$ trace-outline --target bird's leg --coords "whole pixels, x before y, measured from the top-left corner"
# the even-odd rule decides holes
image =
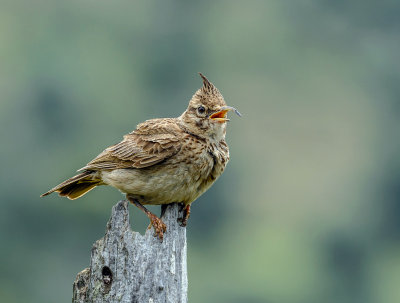
[[[182,227],[185,227],[187,224],[187,222],[190,216],[190,204],[189,204],[184,207],[183,216],[180,223]]]
[[[140,203],[140,202],[133,198],[128,195],[127,194],[127,199],[133,204],[140,209],[147,215],[150,220],[150,222],[149,229],[152,225],[153,226],[155,231],[155,236],[159,237],[161,241],[163,240],[164,232],[166,232],[167,227],[163,221],[151,212]]]

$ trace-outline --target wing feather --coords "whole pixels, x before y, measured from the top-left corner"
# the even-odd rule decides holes
[[[176,123],[172,123],[171,119],[157,119],[147,121],[139,125],[136,130],[129,134],[124,136],[124,138],[121,142],[107,148],[80,170],[93,170],[127,168],[143,168],[151,166],[161,162],[171,157],[180,151],[181,145],[178,134],[179,128]],[[156,122],[161,122],[161,124]]]

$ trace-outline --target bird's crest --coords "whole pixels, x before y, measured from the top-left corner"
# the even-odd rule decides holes
[[[226,104],[222,95],[218,89],[201,73],[199,73],[199,74],[203,81],[203,86],[198,90],[197,91],[193,97],[194,99],[201,100],[206,105],[210,104],[210,106],[217,104],[221,106],[227,105]]]
[[[203,80],[203,86],[201,89],[205,94],[218,95],[220,95],[220,93],[218,89],[200,72],[199,73],[200,76]]]

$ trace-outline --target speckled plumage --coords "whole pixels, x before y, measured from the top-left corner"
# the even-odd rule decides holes
[[[127,194],[127,198],[146,212],[160,237],[165,229],[161,220],[149,212],[141,205],[150,204],[159,205],[180,202],[185,204],[189,213],[191,203],[209,188],[222,173],[229,159],[229,150],[225,140],[227,111],[234,109],[226,106],[224,99],[216,87],[200,74],[203,79],[203,87],[197,91],[190,101],[187,110],[179,117],[148,120],[138,125],[134,131],[124,136],[122,141],[107,148],[84,167],[80,169],[81,173],[69,179],[42,195],[43,196],[56,192],[71,199],[78,198],[98,185],[110,185]]]

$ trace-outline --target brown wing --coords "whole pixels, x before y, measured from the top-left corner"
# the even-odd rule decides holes
[[[139,125],[137,129],[131,133],[125,136],[121,142],[110,147],[105,150],[80,170],[116,169],[123,168],[142,168],[152,166],[165,160],[178,153],[181,148],[181,144],[177,134],[177,127],[175,123],[171,123],[171,119],[157,119],[147,121]]]

